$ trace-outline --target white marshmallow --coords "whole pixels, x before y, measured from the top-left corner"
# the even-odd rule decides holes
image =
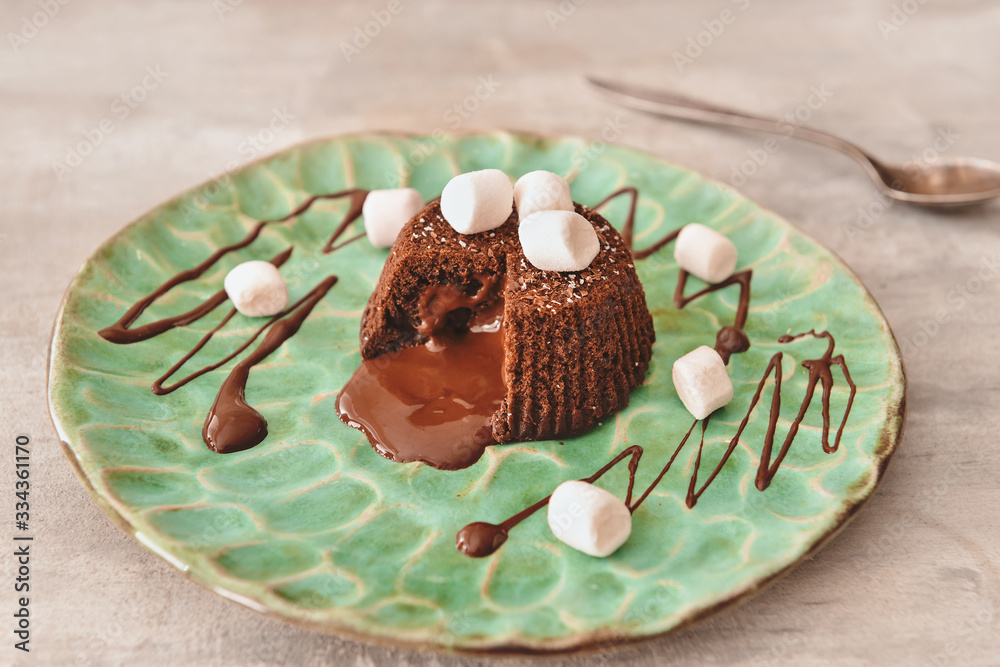
[[[700,224],[692,223],[683,227],[675,242],[674,256],[680,267],[708,283],[718,283],[730,277],[735,269],[737,261],[737,249],[729,239],[715,230]]]
[[[631,532],[631,514],[624,502],[611,493],[587,482],[574,480],[562,483],[554,490],[548,505],[548,523],[554,535],[568,546],[594,557],[606,557],[619,548],[628,538]]]
[[[388,247],[392,246],[401,229],[411,218],[423,208],[424,202],[418,191],[412,188],[370,190],[364,201],[362,210],[365,231],[372,245],[379,247]]]
[[[600,242],[598,236],[591,223],[584,217],[573,211],[553,210],[535,212],[520,222],[518,232],[521,245],[526,258],[537,268],[542,270],[566,272],[582,270],[589,266],[600,250]]]
[[[536,170],[523,175],[514,183],[514,201],[518,211],[519,220],[523,220],[536,212],[544,210],[557,210],[574,211],[574,205],[570,192],[570,186],[564,178],[552,172],[541,170]]]
[[[474,234],[490,230],[502,225],[511,214],[513,203],[513,188],[507,174],[496,169],[485,169],[455,176],[445,186],[441,194],[440,207],[445,220],[460,234]]]
[[[268,261],[249,261],[240,264],[233,268],[224,279],[224,288],[237,310],[242,314],[253,317],[275,315],[287,306],[289,299],[287,287],[277,268]]]
[[[733,398],[734,390],[724,362],[716,350],[707,346],[701,346],[676,360],[673,365],[672,376],[676,392],[684,405],[696,419],[703,419],[717,409],[726,405]]]

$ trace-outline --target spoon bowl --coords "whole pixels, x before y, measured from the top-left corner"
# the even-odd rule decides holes
[[[953,158],[942,158],[929,162],[914,163],[900,167],[885,165],[875,160],[871,160],[885,193],[896,199],[929,206],[960,206],[981,203],[1000,197],[1000,164],[986,159],[957,157]]]

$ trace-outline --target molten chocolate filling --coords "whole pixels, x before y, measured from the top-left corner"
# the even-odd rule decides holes
[[[467,330],[476,310],[492,309],[500,297],[498,293],[502,287],[501,276],[497,275],[476,273],[472,275],[470,281],[461,285],[450,284],[432,285],[425,289],[419,300],[417,313],[419,322],[416,328],[419,334],[432,340],[444,333]],[[496,315],[486,315],[486,323],[502,314],[502,305]]]
[[[397,462],[421,461],[439,469],[450,470],[465,468],[475,463],[489,445],[494,444],[491,421],[506,394],[502,372],[504,355],[502,318],[503,302],[498,296],[501,276],[476,276],[468,285],[435,285],[427,288],[419,301],[417,331],[428,339],[426,343],[364,361],[338,396],[336,405],[341,421],[364,432],[378,454]]]

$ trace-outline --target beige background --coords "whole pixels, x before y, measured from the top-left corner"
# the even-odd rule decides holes
[[[73,272],[102,240],[152,206],[234,164],[308,138],[369,129],[450,130],[450,109],[471,94],[480,77],[493,78],[498,88],[461,122],[461,128],[508,127],[598,137],[609,119],[628,124],[619,140],[724,180],[764,144],[764,137],[690,126],[618,111],[590,94],[580,80],[588,72],[655,84],[767,114],[793,114],[817,86],[829,98],[808,116],[811,123],[854,139],[886,159],[903,161],[932,147],[939,131],[954,134],[946,153],[1000,159],[996,109],[1000,102],[1000,7],[987,1],[729,2],[563,2],[530,2],[460,3],[402,1],[400,13],[348,62],[339,45],[390,3],[272,2],[253,0],[124,3],[107,1],[9,0],[0,5],[0,351],[3,382],[0,409],[3,443],[24,432],[33,437],[33,650],[28,660],[10,647],[12,558],[4,556],[0,587],[0,664],[191,664],[475,665],[484,661],[394,651],[306,632],[262,617],[197,587],[121,532],[90,502],[58,448],[45,403],[45,353],[56,308]],[[898,204],[883,209],[862,172],[848,160],[813,146],[783,142],[741,189],[839,253],[873,291],[903,343],[910,386],[906,436],[878,493],[850,526],[822,552],[753,600],[672,637],[603,655],[548,662],[560,664],[932,665],[999,664],[998,481],[1000,279],[990,262],[1000,258],[1000,204],[961,213],[924,211]],[[59,175],[53,166],[108,117],[113,127],[79,166]],[[9,540],[13,518],[11,455],[0,456],[0,539]],[[728,8],[732,20],[681,68],[674,59]],[[148,66],[166,73],[138,94],[146,98],[122,120],[114,100],[142,84]],[[267,128],[276,111],[292,116],[277,135],[257,149],[243,142]],[[874,213],[865,230],[857,224],[859,206]],[[37,14],[47,2],[59,11],[50,18]],[[9,35],[23,32],[31,37],[14,45]],[[33,33],[24,21],[48,24]]]

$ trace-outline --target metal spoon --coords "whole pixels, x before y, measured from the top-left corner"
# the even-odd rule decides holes
[[[796,137],[838,150],[848,155],[862,165],[872,180],[885,195],[894,199],[927,206],[954,207],[981,203],[1000,197],[1000,164],[989,160],[974,158],[940,158],[930,162],[921,161],[901,167],[884,164],[850,142],[816,129],[733,110],[668,92],[648,89],[588,77],[588,82],[599,90],[605,97],[626,107],[652,114],[710,124],[717,124]]]

